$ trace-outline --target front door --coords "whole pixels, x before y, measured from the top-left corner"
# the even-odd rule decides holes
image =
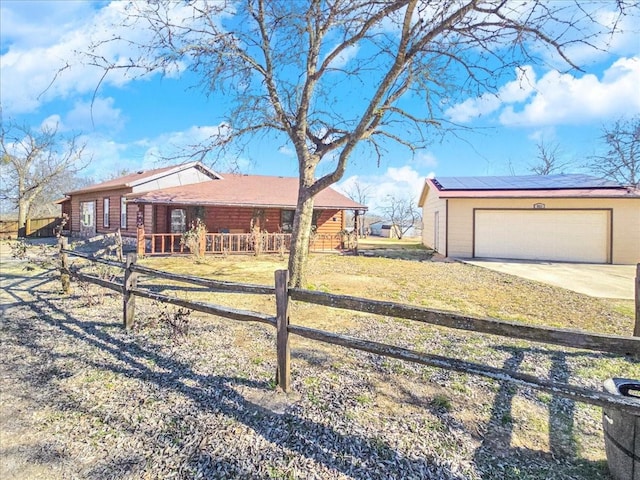
[[[80,205],[81,214],[80,223],[80,232],[82,236],[93,236],[96,234],[95,213],[95,201],[90,201],[88,202],[81,202]]]
[[[186,231],[187,221],[187,215],[185,209],[178,208],[171,210],[170,219],[170,233],[183,233]]]

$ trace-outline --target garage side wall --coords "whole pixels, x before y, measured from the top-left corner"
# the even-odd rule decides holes
[[[586,210],[591,209],[611,209],[611,263],[618,264],[634,264],[640,262],[640,198],[630,199],[538,198],[486,199],[452,198],[448,200],[447,257],[472,258],[474,250],[474,209],[533,209],[533,204],[543,204],[546,209]],[[425,202],[425,212],[428,207]],[[423,238],[429,233],[424,233]]]
[[[428,248],[432,248],[443,255],[447,255],[446,246],[447,205],[447,201],[438,197],[437,192],[429,188],[425,202],[422,209],[422,244]]]
[[[621,199],[616,202],[613,214],[613,264],[635,264],[640,263],[640,199]]]

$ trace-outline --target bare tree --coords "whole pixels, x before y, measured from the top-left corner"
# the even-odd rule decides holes
[[[422,218],[420,209],[417,206],[415,199],[408,196],[399,196],[389,195],[381,209],[387,219],[391,221],[391,228],[397,235],[399,239],[402,239],[408,231],[421,225]]]
[[[640,115],[627,120],[619,120],[609,127],[603,126],[601,140],[606,144],[606,153],[592,156],[588,167],[594,173],[624,185],[640,187]]]
[[[65,138],[58,134],[57,127],[44,126],[39,130],[34,130],[30,127],[10,122],[0,128],[1,163],[2,183],[0,190],[0,200],[11,205],[18,210],[19,228],[22,232],[35,207],[52,199],[57,186],[63,185],[88,163],[84,153],[85,145],[78,143],[78,135]],[[62,194],[61,190],[57,192],[58,198]]]
[[[129,43],[136,52],[129,58],[110,59],[108,42],[123,42],[120,36],[97,42],[90,48],[87,62],[109,71],[125,69],[128,75],[144,75],[157,70],[175,74],[188,66],[198,75],[205,92],[222,91],[230,105],[219,135],[208,144],[192,153],[200,158],[215,149],[243,145],[249,136],[260,132],[291,143],[298,159],[299,191],[289,260],[290,282],[296,286],[302,285],[311,229],[314,197],[322,190],[340,180],[355,149],[364,155],[367,149],[378,162],[391,141],[412,150],[426,146],[434,127],[446,126],[444,110],[462,95],[495,91],[499,83],[524,63],[539,64],[541,55],[554,55],[566,62],[568,68],[577,68],[565,51],[579,43],[591,46],[603,44],[601,35],[618,24],[597,25],[597,10],[602,4],[576,2],[467,0],[442,1],[316,0],[301,1],[281,0],[195,1],[175,2],[160,0],[152,3],[130,2],[123,26],[133,29]],[[626,0],[617,0],[620,15],[625,14]],[[150,38],[140,33],[149,30]]]
[[[543,139],[537,144],[538,156],[538,163],[530,166],[530,171],[535,174],[540,175],[550,175],[556,173],[561,173],[572,164],[568,161],[563,161],[560,159],[561,151],[559,144],[555,143],[545,143]]]

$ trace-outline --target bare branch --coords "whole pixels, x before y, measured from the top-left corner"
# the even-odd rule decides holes
[[[52,200],[51,196],[60,197],[62,193],[59,188],[65,180],[76,175],[91,160],[85,152],[86,145],[79,143],[79,134],[66,138],[59,135],[57,126],[44,126],[38,131],[34,131],[30,127],[9,121],[0,127],[0,137],[2,180],[1,188],[3,198],[10,201],[17,208],[20,227],[24,226],[33,206],[46,200]]]
[[[194,154],[203,159],[206,151],[221,153],[231,143],[240,147],[245,139],[265,132],[289,143],[297,154],[300,182],[292,257],[309,244],[304,232],[310,229],[314,195],[342,178],[356,147],[363,146],[380,161],[388,144],[400,144],[412,150],[425,146],[435,131],[452,128],[445,107],[476,93],[495,92],[502,81],[527,62],[540,63],[542,54],[550,54],[551,62],[562,61],[572,70],[580,66],[570,57],[570,49],[576,45],[602,49],[602,34],[618,28],[614,18],[611,25],[598,25],[597,3],[532,1],[525,2],[469,0],[430,2],[419,0],[332,0],[328,1],[242,0],[235,2],[193,0],[179,3],[166,0],[130,3],[126,26],[149,34],[132,36],[136,41],[119,38],[98,42],[86,57],[89,63],[130,76],[172,72],[188,68],[196,73],[205,92],[222,92],[229,102],[222,121],[230,127],[230,136],[194,148]],[[126,61],[105,57],[109,42],[126,42],[138,55]],[[316,179],[318,165],[326,158],[332,158],[332,170]],[[619,0],[618,15],[626,14],[627,2]],[[293,283],[301,281],[292,273]]]
[[[601,139],[605,146],[606,153],[594,155],[589,159],[590,163],[586,165],[591,171],[603,177],[621,183],[619,184],[640,188],[640,115],[629,119],[620,119],[610,126],[603,126]]]

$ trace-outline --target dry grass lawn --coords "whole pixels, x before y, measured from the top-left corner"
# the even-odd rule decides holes
[[[412,364],[296,338],[291,339],[294,394],[284,399],[272,393],[275,358],[273,330],[270,326],[245,324],[193,314],[188,336],[178,342],[159,320],[161,305],[139,300],[138,328],[130,335],[119,330],[120,298],[94,286],[74,285],[74,294],[65,299],[56,292],[55,271],[6,263],[2,264],[4,312],[3,343],[11,347],[1,359],[4,363],[2,404],[14,412],[33,411],[32,418],[20,413],[0,420],[23,435],[23,442],[53,443],[67,455],[83,455],[82,469],[70,462],[52,469],[48,478],[110,478],[312,478],[607,479],[600,409],[546,394],[452,372]],[[597,332],[631,335],[634,302],[599,299],[465,264],[326,254],[309,258],[307,288],[532,324],[576,328]],[[294,302],[290,322],[432,353],[503,367],[596,389],[610,376],[640,377],[640,365],[632,360],[596,353],[511,340]],[[149,258],[139,260],[144,266],[220,280],[273,285],[273,271],[286,268],[286,261],[277,256]],[[167,294],[274,314],[273,297],[212,292],[145,277],[140,285],[151,285]],[[15,388],[29,389],[28,373],[46,368],[52,378],[40,394],[17,394]],[[388,242],[372,243],[367,250],[399,249]],[[57,407],[57,396],[74,399],[73,406]],[[17,461],[3,437],[3,455]],[[122,463],[123,450],[134,452],[142,453]],[[99,453],[89,448],[83,438],[97,442]],[[401,249],[422,250],[408,241]],[[76,439],[74,428],[85,437]],[[52,311],[52,321],[42,315]],[[23,337],[27,328],[35,333]]]

